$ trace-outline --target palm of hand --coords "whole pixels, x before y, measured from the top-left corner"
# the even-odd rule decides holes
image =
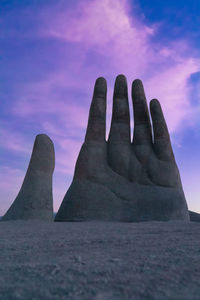
[[[108,141],[105,140],[106,98],[106,81],[100,77],[96,82],[89,118],[85,141],[81,149],[77,162],[73,182],[66,195],[56,217],[57,221],[68,220],[108,220],[129,221],[178,219],[187,220],[188,216],[187,206],[182,188],[178,169],[174,157],[167,128],[159,102],[155,99],[151,101],[150,107],[154,134],[154,141],[152,141],[152,130],[142,82],[138,80],[133,81],[132,92],[134,115],[134,132],[132,144],[130,138],[130,118],[128,100],[127,86],[125,77],[121,75],[116,78],[113,101],[113,112],[110,132]]]

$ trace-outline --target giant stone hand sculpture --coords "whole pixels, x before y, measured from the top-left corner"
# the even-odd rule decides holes
[[[27,172],[24,179],[22,186],[15,200],[4,216],[3,215],[2,221],[13,220],[17,219],[26,220],[38,219],[39,220],[53,220],[53,208],[52,185],[52,175],[54,170],[55,162],[54,146],[51,140],[46,134],[41,134],[36,137],[30,161]]]
[[[108,141],[105,140],[106,122],[106,96],[107,90],[105,78],[98,78],[95,85],[90,111],[86,136],[77,161],[73,181],[64,198],[54,221],[74,221],[93,220],[124,221],[128,222],[157,220],[161,221],[172,220],[190,220],[178,169],[175,161],[165,120],[158,100],[154,99],[150,104],[150,109],[153,127],[153,138],[150,119],[143,86],[141,80],[135,80],[132,85],[132,93],[134,116],[134,133],[132,143],[130,132],[130,119],[126,78],[120,74],[116,79],[114,90],[112,120]]]

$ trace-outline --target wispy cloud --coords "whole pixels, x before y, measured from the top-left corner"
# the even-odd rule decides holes
[[[189,126],[194,109],[190,100],[190,89],[188,81],[192,73],[197,72],[199,67],[197,61],[192,58],[188,58],[179,62],[177,60],[177,64],[168,68],[164,71],[154,76],[146,81],[146,87],[148,94],[150,98],[157,98],[161,101],[162,105],[167,121],[170,132],[175,132],[181,130],[183,121],[186,123],[185,126]]]
[[[192,107],[187,83],[191,75],[200,69],[200,61],[192,57],[191,49],[186,40],[173,41],[168,45],[162,45],[156,38],[156,26],[148,27],[139,20],[134,14],[130,15],[129,8],[130,3],[126,0],[120,1],[106,0],[96,1],[79,1],[75,7],[55,14],[51,22],[46,21],[46,27],[41,30],[44,35],[59,39],[67,43],[62,46],[67,48],[69,44],[79,48],[75,53],[69,64],[70,71],[63,69],[53,74],[49,74],[45,80],[22,89],[22,93],[14,108],[14,112],[19,115],[24,116],[35,113],[43,113],[53,114],[67,120],[77,127],[84,127],[87,117],[87,112],[91,95],[92,87],[95,77],[102,74],[108,79],[109,87],[115,76],[119,73],[124,73],[130,81],[135,78],[141,77],[145,84],[148,98],[158,97],[163,105],[169,125],[170,131],[176,131],[187,115],[192,113]],[[79,97],[74,93],[75,88],[79,89]],[[77,71],[71,72],[74,63]],[[60,92],[65,88],[65,95]],[[77,66],[80,55],[81,60]],[[78,75],[79,81],[75,80]]]
[[[9,150],[13,152],[21,152],[27,155],[28,154],[30,153],[30,142],[28,141],[27,140],[25,136],[17,131],[14,131],[10,129],[2,129],[1,127],[0,132],[1,139],[3,142],[1,146],[3,148]]]

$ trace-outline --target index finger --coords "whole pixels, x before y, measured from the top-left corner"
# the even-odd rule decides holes
[[[89,116],[86,134],[85,139],[85,141],[105,141],[106,123],[106,104],[107,86],[106,81],[103,77],[99,77],[96,81],[94,89],[92,102],[90,108]]]

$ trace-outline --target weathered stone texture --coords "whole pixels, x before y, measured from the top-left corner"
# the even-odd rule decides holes
[[[166,123],[158,100],[154,99],[150,102],[150,114],[148,108],[142,83],[140,80],[135,80],[132,85],[132,94],[134,118],[134,126],[133,141],[131,138],[129,105],[126,78],[120,74],[116,79],[113,100],[113,108],[111,126],[108,140],[105,139],[106,125],[106,96],[107,90],[105,78],[98,78],[95,85],[90,111],[85,140],[79,154],[72,183],[64,198],[54,221],[104,220],[129,222],[157,220],[161,221],[174,220],[189,220],[188,210],[178,169],[175,160]],[[152,125],[149,119],[151,113]]]
[[[53,208],[52,185],[52,175],[54,170],[55,164],[55,159],[54,148],[53,144],[51,140],[46,134],[41,134],[36,137],[29,165],[21,188],[15,200],[2,219],[3,221],[10,220],[20,219],[25,220],[33,219],[48,220],[53,220]]]

